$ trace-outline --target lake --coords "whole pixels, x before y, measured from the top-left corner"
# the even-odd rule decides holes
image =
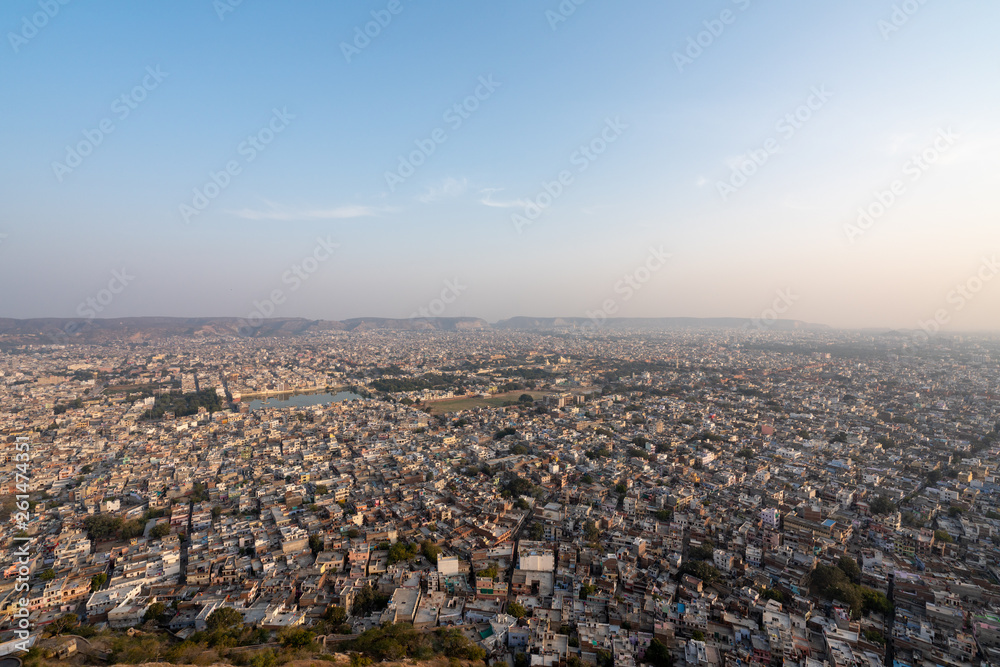
[[[297,394],[288,394],[269,397],[263,400],[255,399],[249,401],[249,408],[253,410],[263,407],[279,408],[292,407],[305,407],[356,399],[362,397],[352,392],[342,391],[335,394],[329,393]]]

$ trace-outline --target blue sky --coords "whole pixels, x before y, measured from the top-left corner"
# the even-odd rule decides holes
[[[944,330],[1000,329],[1000,289],[991,258],[1000,238],[997,198],[1000,175],[1000,49],[995,38],[1000,6],[986,0],[864,1],[558,2],[451,3],[199,1],[103,2],[9,0],[0,7],[0,118],[0,281],[0,317],[76,316],[123,268],[130,277],[99,315],[247,316],[278,291],[273,316],[336,319],[359,316],[407,317],[435,302],[450,281],[461,289],[437,314],[498,319],[517,315],[760,316],[784,293],[783,317],[840,325],[912,327],[936,317]],[[670,257],[649,270],[651,247]],[[318,239],[338,247],[317,260]],[[309,257],[305,280],[288,278]]]

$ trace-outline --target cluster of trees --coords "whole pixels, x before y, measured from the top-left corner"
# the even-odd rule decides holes
[[[65,413],[69,408],[78,409],[84,407],[81,398],[77,398],[72,401],[58,404],[54,408],[54,415],[59,415]]]
[[[538,498],[544,497],[547,492],[542,488],[537,486],[530,481],[521,477],[515,475],[508,478],[503,484],[501,495],[508,497],[530,496]]]
[[[515,435],[517,432],[516,428],[512,427],[507,427],[497,431],[492,438],[496,441],[501,440],[506,437]]]
[[[458,629],[439,628],[432,633],[420,632],[405,624],[389,624],[368,630],[346,645],[347,650],[358,652],[375,661],[401,661],[406,659],[427,660],[440,655],[459,660],[481,661],[486,658],[485,650],[469,640]]]
[[[628,450],[628,457],[636,458],[644,460],[648,460],[649,456],[645,450],[633,447]]]
[[[88,537],[96,541],[109,539],[117,537],[123,540],[128,540],[143,535],[146,524],[150,517],[148,512],[143,517],[127,521],[120,517],[104,514],[95,514],[84,519],[84,527],[88,534]],[[159,539],[170,533],[170,524],[157,524],[151,531],[150,536],[155,539]]]
[[[721,574],[717,568],[705,561],[697,560],[688,560],[682,564],[679,570],[679,574],[689,574],[699,579],[708,584],[716,582],[721,579]]]
[[[672,520],[673,512],[669,509],[661,509],[653,512],[654,517],[658,520],[666,522]]]
[[[688,550],[688,558],[692,560],[705,561],[710,561],[713,559],[714,549],[714,544],[709,540],[705,540],[702,545]]]
[[[950,534],[943,530],[938,529],[934,531],[934,535],[936,540],[941,542],[948,543],[953,543],[953,539]]]
[[[390,564],[394,564],[403,561],[409,561],[416,557],[420,550],[417,544],[402,542],[398,542],[389,548],[388,559]]]
[[[519,377],[528,380],[539,380],[551,378],[551,374],[546,370],[539,368],[506,368],[504,369],[497,369],[493,374],[500,377]]]
[[[323,615],[323,620],[327,623],[330,630],[335,633],[340,634],[350,634],[352,630],[351,626],[346,623],[348,616],[346,611],[343,607],[335,606],[330,606]]]
[[[774,600],[780,603],[784,604],[786,601],[786,597],[783,592],[775,589],[767,588],[762,593],[762,597],[769,600]]]
[[[896,506],[887,496],[879,495],[869,505],[871,512],[876,515],[886,515],[895,512]]]
[[[449,374],[429,373],[413,378],[383,377],[373,381],[370,386],[377,391],[391,393],[420,391],[428,389],[456,389],[461,387],[463,379],[457,376]]]
[[[196,414],[202,406],[210,413],[222,410],[222,402],[214,388],[185,394],[164,394],[157,397],[151,409],[146,411],[140,418],[145,420],[162,418],[166,412],[173,412],[177,418]]]
[[[853,618],[859,618],[861,614],[876,612],[886,616],[892,613],[893,606],[882,592],[854,583],[860,579],[860,569],[854,560],[845,556],[839,560],[837,566],[819,565],[810,573],[809,581],[812,592],[831,600],[838,600],[849,606]]]
[[[356,616],[366,616],[372,612],[384,610],[390,598],[379,593],[372,588],[367,582],[356,596],[352,608],[352,614]]]

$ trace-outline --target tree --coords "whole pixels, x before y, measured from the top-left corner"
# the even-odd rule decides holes
[[[166,536],[170,534],[171,528],[169,523],[159,523],[153,527],[150,532],[150,537],[154,539],[161,539]]]
[[[708,561],[713,559],[714,547],[707,543],[689,550],[688,553],[688,559],[695,561]]]
[[[674,661],[666,645],[656,639],[653,639],[645,652],[645,661],[656,667],[672,667]]]
[[[512,616],[516,618],[521,618],[525,616],[527,612],[524,607],[519,602],[513,602],[508,605],[507,613]]]
[[[852,558],[845,555],[840,558],[837,565],[847,576],[853,583],[860,583],[861,571],[856,561]]]
[[[229,607],[222,607],[212,612],[206,619],[206,627],[208,631],[213,632],[220,630],[224,631],[242,626],[243,622],[243,617],[236,609]]]
[[[874,499],[870,505],[871,512],[875,515],[886,515],[895,511],[896,507],[894,503],[887,497],[883,495],[880,495]]]
[[[295,649],[301,649],[311,647],[316,634],[304,628],[291,627],[283,630],[279,635],[281,644],[284,648]]]
[[[421,543],[421,550],[424,557],[432,564],[436,564],[441,551],[440,547],[439,547],[430,540],[426,540]]]
[[[144,532],[145,522],[141,519],[136,519],[130,521],[124,522],[121,527],[121,537],[125,540],[130,540],[133,538],[141,536]]]
[[[364,617],[375,611],[379,611],[385,607],[388,602],[388,597],[380,595],[366,582],[365,584],[355,597],[352,609],[352,615]]]
[[[689,574],[701,580],[706,583],[713,583],[720,580],[721,576],[719,570],[712,565],[704,561],[686,561],[679,569],[679,574]]]
[[[752,449],[748,447],[743,447],[736,455],[745,459],[749,459],[753,458],[754,454]]]
[[[519,396],[518,401],[520,403],[534,403],[534,398],[530,394],[524,393]]]
[[[38,577],[43,581],[50,581],[54,579],[56,575],[53,569],[49,568],[42,572]]]
[[[324,495],[328,493],[328,488],[322,484],[318,484],[315,488],[314,496],[320,496]]]
[[[778,590],[768,588],[763,591],[762,595],[765,599],[774,600],[782,604],[786,601],[784,593]]]
[[[541,541],[544,537],[544,528],[541,524],[536,522],[532,524],[529,530],[529,539],[536,541]]]
[[[885,644],[885,640],[883,635],[879,631],[872,628],[864,630],[863,634],[866,639],[871,642],[876,644],[883,645]]]
[[[589,474],[584,474],[581,479],[581,483],[586,484],[592,484],[594,480],[592,476],[588,473]]]
[[[346,622],[348,616],[345,608],[337,606],[330,606],[325,613],[323,618],[333,625],[338,626]]]
[[[61,616],[54,620],[45,631],[51,636],[53,636],[74,630],[79,625],[79,619],[76,614],[72,613]]]
[[[953,539],[947,531],[938,529],[934,531],[935,540],[949,544],[953,543]]]
[[[102,572],[93,576],[91,580],[91,592],[95,592],[98,590],[107,582],[108,576],[107,574]]]
[[[696,629],[692,633],[692,638],[696,641],[704,641],[705,637],[704,633],[700,630]]]
[[[151,604],[144,614],[143,622],[156,621],[160,621],[166,610],[166,605],[161,602],[156,602]]]
[[[588,519],[584,524],[584,535],[587,540],[591,542],[594,542],[598,540],[600,536],[600,531],[598,528],[596,523],[592,520]]]
[[[308,542],[311,552],[315,555],[322,551],[324,545],[322,536],[317,534],[313,534],[308,537]]]
[[[409,561],[416,557],[418,550],[417,545],[404,542],[398,542],[390,547],[388,555],[388,560],[391,565],[402,561]]]
[[[95,514],[84,519],[84,527],[87,531],[90,538],[96,541],[107,539],[115,534],[122,527],[122,518],[104,514]]]

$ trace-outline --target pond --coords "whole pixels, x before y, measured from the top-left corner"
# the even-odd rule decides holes
[[[272,396],[265,399],[253,399],[248,402],[250,409],[254,410],[263,407],[277,408],[296,407],[306,407],[361,398],[362,397],[350,391],[342,391],[337,393],[287,394]]]

